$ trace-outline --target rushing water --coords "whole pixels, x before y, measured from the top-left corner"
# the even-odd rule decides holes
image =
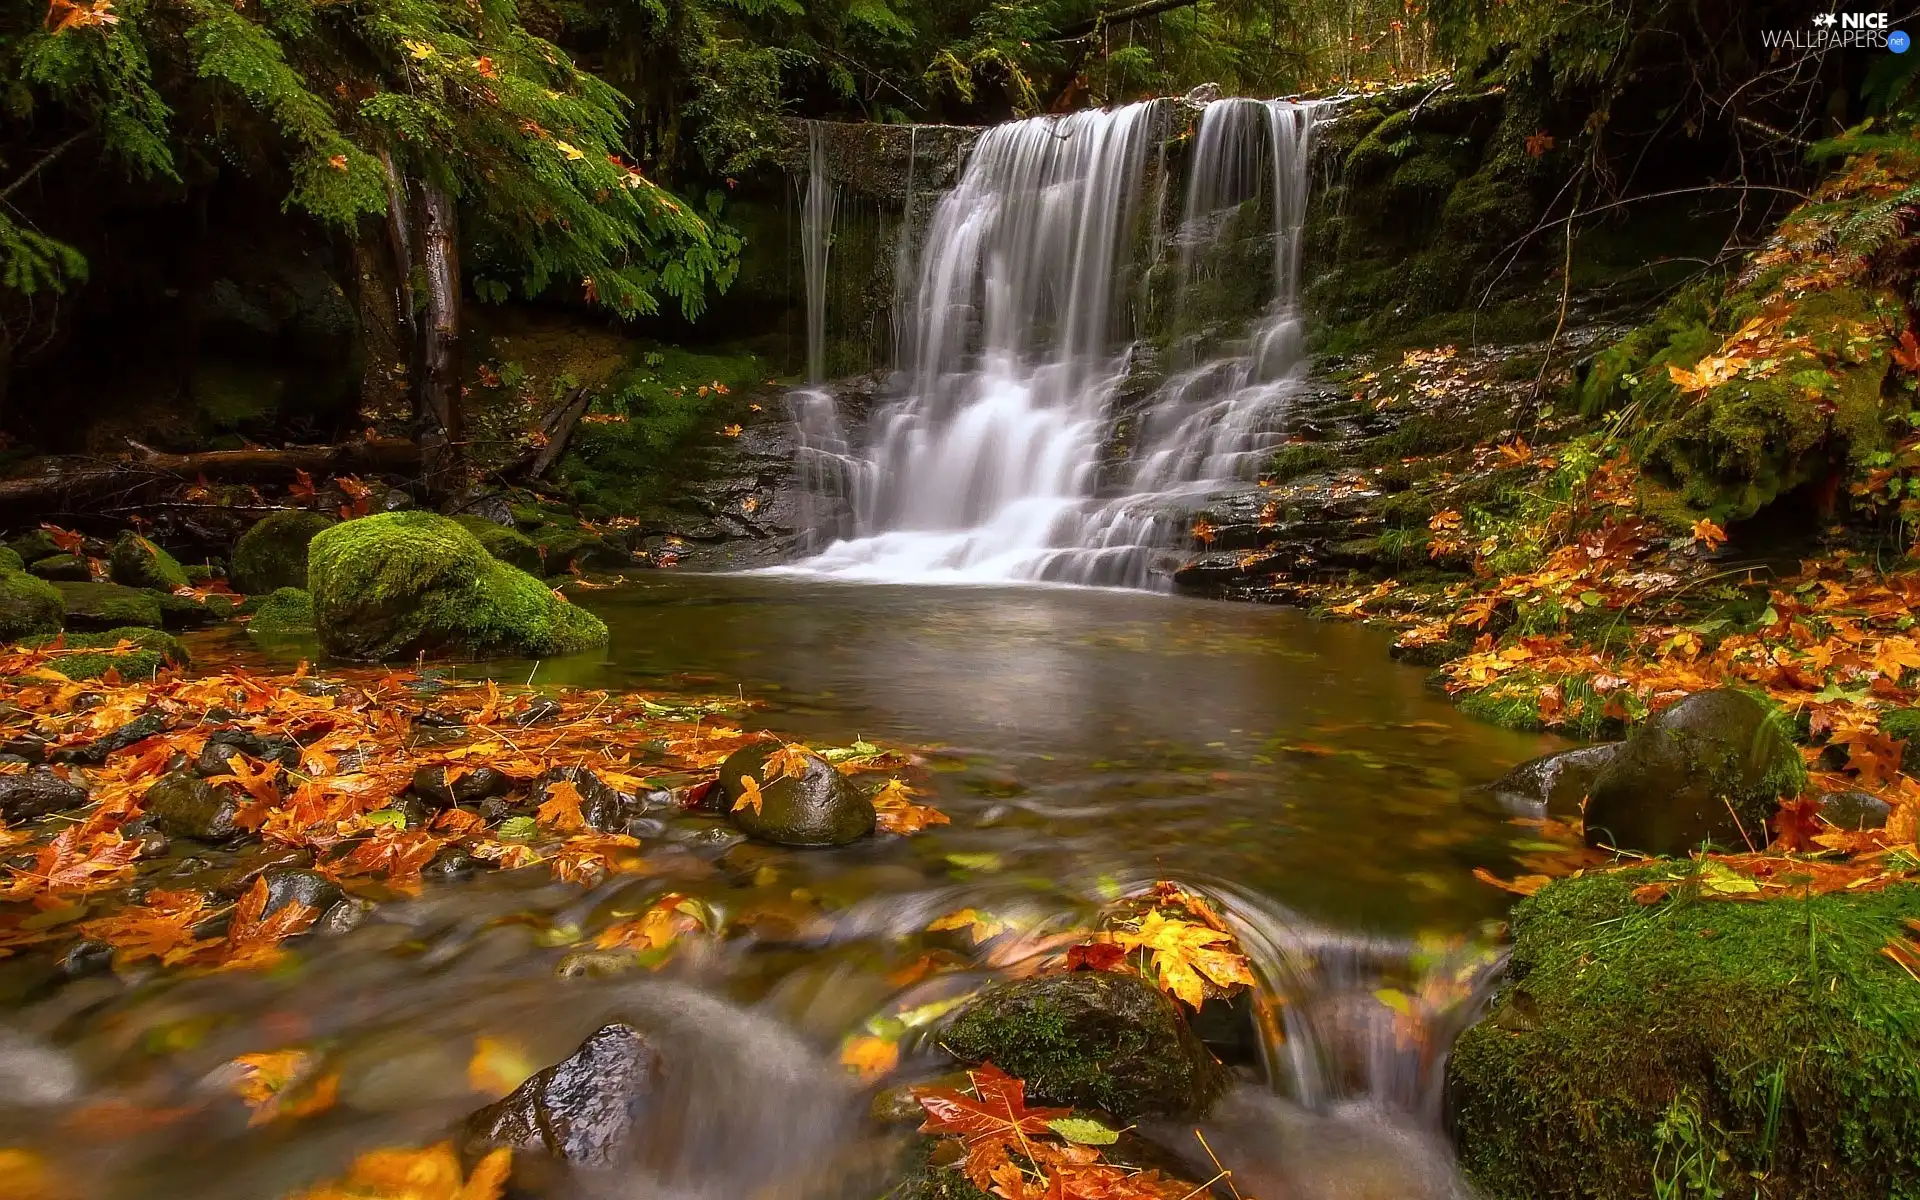
[[[1245,1083],[1204,1125],[1244,1196],[1402,1200],[1460,1194],[1436,1134],[1440,1056],[1494,962],[1487,927],[1504,909],[1500,895],[1470,878],[1475,865],[1511,874],[1528,836],[1470,789],[1547,742],[1470,723],[1388,658],[1376,630],[1313,623],[1289,611],[1106,589],[862,586],[787,578],[660,575],[624,589],[582,596],[613,628],[611,651],[553,663],[478,666],[504,680],[729,694],[759,705],[744,718],[823,745],[869,740],[921,749],[920,782],[953,822],[913,837],[799,852],[737,841],[721,820],[690,815],[667,819],[643,850],[656,872],[583,890],[535,871],[491,874],[387,901],[354,932],[301,941],[296,964],[270,973],[95,977],[36,991],[21,959],[0,963],[0,1144],[41,1147],[96,1200],[270,1200],[374,1146],[432,1142],[486,1098],[468,1067],[481,1038],[530,1067],[561,1059],[596,1025],[617,1016],[652,1032],[671,1060],[643,1128],[637,1166],[599,1194],[650,1200],[864,1200],[885,1193],[900,1145],[863,1116],[868,1097],[833,1061],[840,1040],[879,1015],[912,1013],[981,985],[1028,951],[925,932],[933,918],[968,905],[1020,922],[1032,941],[1089,922],[1110,897],[1167,877],[1213,895],[1236,930],[1281,1018],[1277,1037],[1229,1022],[1207,1034]],[[729,914],[728,940],[691,946],[656,973],[603,978],[562,969],[601,927],[672,888]],[[308,1046],[341,1078],[338,1103],[317,1117],[253,1127],[227,1092],[237,1054]],[[976,957],[972,968],[902,984],[888,979],[935,947]],[[940,1069],[926,1032],[908,1038],[902,1075]],[[1154,1130],[1175,1151],[1195,1152],[1191,1128]],[[201,642],[196,656],[234,652]]]
[[[1282,434],[1287,398],[1302,368],[1297,296],[1312,131],[1323,104],[1226,99],[1209,105],[1200,116],[1178,235],[1182,276],[1192,276],[1202,247],[1217,235],[1228,215],[1263,201],[1273,215],[1270,303],[1257,317],[1237,345],[1167,378],[1145,405],[1130,464],[1104,485],[1102,463],[1135,354],[1129,306],[1137,272],[1132,250],[1141,221],[1160,222],[1142,203],[1150,163],[1163,196],[1167,173],[1152,151],[1164,146],[1167,108],[1160,102],[1003,124],[981,138],[958,184],[937,206],[921,252],[900,352],[899,396],[877,413],[863,448],[823,461],[803,435],[803,453],[816,475],[835,476],[851,500],[851,526],[798,569],[849,579],[971,582],[1030,580],[1145,586],[1155,581],[1155,559],[1181,529],[1180,503],[1249,475]]]

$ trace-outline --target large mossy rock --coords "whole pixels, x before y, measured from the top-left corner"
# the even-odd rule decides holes
[[[309,579],[316,629],[325,650],[342,657],[374,660],[418,653],[553,655],[576,652],[606,643],[608,630],[598,618],[564,601],[537,579],[494,558],[459,522],[427,512],[400,512],[374,515],[334,526],[314,537],[309,550]]]
[[[1780,796],[1796,794],[1805,781],[1805,769],[1786,722],[1755,697],[1733,690],[1714,690],[1690,696],[1644,720],[1593,780],[1585,813],[1587,843],[1654,855],[1684,855],[1708,842],[1730,849],[1758,848],[1769,842],[1768,820],[1774,815]]]
[[[1880,951],[1920,915],[1920,887],[1749,903],[1676,897],[1649,907],[1634,900],[1636,886],[1684,873],[1684,866],[1661,866],[1557,881],[1515,908],[1508,977],[1486,1018],[1463,1034],[1448,1060],[1448,1108],[1463,1163],[1488,1200],[1647,1196],[1679,1176],[1679,1160],[1693,1157],[1713,1184],[1671,1193],[1769,1199],[1920,1197],[1920,986]]]
[[[169,592],[189,585],[187,572],[174,557],[150,540],[131,531],[125,531],[115,540],[109,551],[110,574],[113,582],[127,586]]]
[[[988,1062],[1026,1081],[1028,1095],[1039,1102],[1099,1108],[1126,1122],[1152,1115],[1176,1117],[1198,1114],[1224,1089],[1227,1075],[1191,1030],[1174,1001],[1134,975],[1091,971],[1033,977],[996,986],[967,1007],[944,1033],[940,1044],[969,1065]]]
[[[476,538],[492,556],[520,570],[537,576],[543,574],[543,560],[539,549],[534,542],[514,529],[477,515],[463,514],[452,518]]]
[[[778,743],[759,743],[734,752],[721,765],[719,783],[728,815],[740,831],[759,840],[790,846],[826,846],[847,844],[869,834],[875,826],[876,814],[871,801],[857,789],[827,760],[810,752],[805,753],[806,766],[799,775],[789,773],[768,781],[767,760],[782,748]],[[754,777],[762,799],[759,807],[734,808],[744,791],[742,777]]]
[[[58,636],[64,650],[88,652],[63,654],[48,664],[71,680],[99,679],[112,669],[124,680],[150,680],[162,667],[187,667],[191,662],[189,652],[176,638],[156,628],[131,626],[93,633],[67,633]],[[51,635],[44,635],[23,641],[28,648],[40,648],[51,644],[56,638]]]
[[[308,558],[310,542],[321,532],[339,523],[324,513],[301,510],[290,510],[271,514],[248,529],[236,543],[229,572],[232,586],[244,595],[263,594],[282,588],[306,588],[308,584]]]
[[[159,593],[108,583],[59,581],[51,584],[62,595],[66,628],[87,631],[102,631],[131,626],[139,626],[159,629],[163,624],[163,609]]]
[[[0,640],[9,641],[24,637],[58,632],[63,627],[65,604],[62,595],[55,585],[17,569],[0,568]]]

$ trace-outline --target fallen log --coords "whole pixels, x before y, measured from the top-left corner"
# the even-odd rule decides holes
[[[134,443],[132,451],[116,458],[68,457],[42,460],[41,473],[0,480],[0,514],[35,518],[94,511],[109,501],[127,505],[156,497],[172,486],[204,478],[210,482],[293,482],[295,472],[303,470],[316,477],[344,472],[415,471],[420,461],[419,447],[405,438],[359,440],[327,445],[290,446],[278,449],[253,448],[180,454],[164,453]]]

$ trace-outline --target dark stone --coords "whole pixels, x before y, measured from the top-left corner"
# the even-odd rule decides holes
[[[563,708],[557,701],[547,697],[539,697],[530,704],[528,708],[513,718],[516,724],[524,727],[549,721],[561,715]]]
[[[263,914],[271,914],[290,904],[299,904],[314,910],[316,914],[324,913],[346,897],[337,883],[313,870],[287,866],[271,867],[262,874],[267,884],[268,898]]]
[[[171,721],[164,713],[150,712],[118,728],[101,738],[87,745],[54,751],[53,757],[56,762],[98,765],[105,762],[108,756],[146,739],[166,732],[173,726]]]
[[[309,867],[313,860],[312,852],[303,848],[268,843],[239,853],[239,857],[215,884],[214,890],[227,898],[236,898],[246,892],[260,876],[275,869],[295,869]]]
[[[1175,1002],[1136,976],[1090,971],[1032,977],[996,986],[969,1005],[940,1038],[940,1044],[968,1065],[989,1062],[1026,1081],[1029,1097],[1038,1102],[1096,1107],[1128,1122],[1147,1115],[1186,1116],[1200,1113],[1224,1088],[1228,1079],[1190,1028]]]
[[[642,1118],[659,1068],[658,1052],[639,1031],[618,1022],[598,1029],[568,1058],[533,1075],[509,1096],[470,1115],[464,1126],[464,1149],[473,1157],[499,1146],[580,1166],[607,1167],[619,1161],[634,1125]]]
[[[1819,798],[1819,815],[1841,830],[1855,832],[1884,828],[1892,812],[1892,805],[1868,792],[1853,790],[1827,793]]]
[[[1784,726],[1760,700],[1739,691],[1714,690],[1690,696],[1642,721],[1593,782],[1585,815],[1587,844],[1647,854],[1681,856],[1708,842],[1731,849],[1763,846],[1769,839],[1767,823],[1782,796],[1796,793],[1804,780],[1804,765]]]
[[[186,837],[204,841],[222,841],[240,832],[235,822],[239,806],[231,795],[193,774],[177,771],[164,776],[147,789],[142,805],[162,831],[172,838]]]
[[[464,849],[456,846],[448,846],[440,849],[423,869],[424,875],[445,880],[456,880],[470,877],[486,866],[483,860],[477,859]]]
[[[28,821],[51,813],[82,806],[89,801],[86,789],[61,778],[44,767],[17,774],[0,775],[0,818],[8,822]]]
[[[1593,784],[1602,770],[1613,760],[1623,743],[1608,743],[1544,755],[1516,766],[1487,789],[1510,804],[1516,800],[1556,816],[1577,816]]]
[[[234,774],[228,762],[238,753],[261,762],[275,764],[291,769],[297,769],[300,762],[300,749],[292,739],[281,735],[263,735],[239,728],[218,729],[210,734],[197,759],[194,770],[206,777]]]
[[[31,764],[38,764],[45,761],[47,755],[48,743],[43,739],[29,735],[10,739],[0,743],[0,752],[17,758]]]
[[[739,830],[759,840],[790,846],[819,846],[847,844],[871,833],[877,818],[870,800],[855,788],[826,759],[807,751],[805,769],[799,776],[785,775],[768,783],[764,777],[767,759],[782,747],[770,742],[747,747],[733,753],[721,766],[718,791],[723,793],[722,807]],[[760,809],[732,807],[742,794],[741,777],[750,775],[758,780],[762,801]]]
[[[409,792],[393,798],[387,808],[400,813],[407,828],[422,828],[432,819],[435,810],[424,799]]]
[[[590,828],[603,832],[619,832],[630,814],[631,798],[608,785],[588,768],[576,766],[549,769],[534,780],[530,803],[537,807],[549,800],[552,784],[561,780],[570,781],[581,798],[581,814]]]
[[[111,972],[115,950],[109,943],[94,938],[84,938],[70,945],[60,956],[59,967],[62,974],[71,980]]]
[[[521,813],[527,806],[517,802],[506,796],[494,796],[482,801],[478,807],[478,812],[482,819],[491,825]]]
[[[449,785],[447,768],[440,766],[418,768],[410,784],[413,793],[440,808],[462,805],[474,805],[486,798],[504,794],[512,789],[512,779],[495,768],[484,766],[469,770],[459,775]]]

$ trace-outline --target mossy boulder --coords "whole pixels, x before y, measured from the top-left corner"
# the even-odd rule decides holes
[[[1685,855],[1706,842],[1732,849],[1764,846],[1769,839],[1768,824],[1782,796],[1796,795],[1805,780],[1805,769],[1787,723],[1762,701],[1744,692],[1722,689],[1692,695],[1644,720],[1592,780],[1585,814],[1587,843],[1653,855]]]
[[[631,552],[584,528],[549,525],[533,531],[529,539],[542,559],[544,572],[550,576],[575,571],[616,570],[633,565]]]
[[[529,574],[540,575],[543,571],[543,563],[540,551],[534,542],[514,529],[477,515],[465,514],[452,518],[473,535],[492,556]]]
[[[7,543],[8,547],[26,563],[32,563],[40,559],[66,552],[56,542],[46,529],[37,528],[25,532]]]
[[[117,584],[67,581],[56,581],[51,584],[62,596],[65,613],[65,624],[68,629],[87,631],[102,631],[128,626],[143,626],[157,629],[163,625],[163,611],[158,593]]]
[[[452,519],[424,512],[395,512],[366,517],[331,527],[314,537],[309,551],[309,577],[316,630],[325,649],[341,657],[372,660],[421,653],[553,655],[573,653],[606,643],[608,630],[598,618],[564,601],[539,580],[494,558],[466,529]]]
[[[59,636],[63,649],[92,652],[60,655],[49,664],[71,680],[99,679],[112,669],[125,680],[150,679],[163,667],[187,667],[191,661],[189,652],[176,638],[156,628],[130,626],[92,633],[67,633]],[[28,648],[40,648],[51,644],[56,637],[44,635],[23,641]]]
[[[168,592],[188,586],[189,580],[186,571],[174,557],[149,539],[130,531],[124,531],[113,543],[109,552],[110,576],[113,582],[132,587],[151,589]]]
[[[254,610],[247,631],[255,635],[269,637],[299,636],[314,633],[314,604],[310,594],[297,588],[281,587],[266,596]]]
[[[1488,1200],[1647,1196],[1683,1177],[1682,1160],[1693,1162],[1693,1186],[1671,1194],[1758,1197],[1765,1200],[1920,1196],[1920,1011],[1913,980],[1880,950],[1920,914],[1920,887],[1749,903],[1698,899],[1681,883],[1672,898],[1649,907],[1634,900],[1636,887],[1688,873],[1680,863],[1557,881],[1514,909],[1509,973],[1486,1018],[1463,1034],[1447,1062],[1449,1111],[1462,1163]]]
[[[16,568],[0,568],[0,641],[58,632],[64,624],[65,601],[56,586]]]
[[[1026,1081],[1029,1096],[1039,1102],[1098,1108],[1125,1122],[1145,1116],[1188,1116],[1200,1113],[1226,1086],[1225,1072],[1196,1037],[1174,1001],[1136,976],[1109,972],[1090,971],[1037,976],[996,986],[969,1005],[943,1034],[940,1044],[970,1066],[988,1062]]]
[[[785,773],[769,781],[767,760],[782,748],[778,743],[762,743],[737,750],[724,761],[719,772],[724,807],[736,827],[755,839],[790,846],[845,845],[869,834],[877,818],[872,803],[824,758],[807,751],[805,768],[798,774]],[[742,778],[754,777],[762,799],[758,807],[733,807],[745,791]]]
[[[31,573],[46,580],[60,582],[87,582],[93,580],[91,565],[85,557],[69,553],[60,553],[33,560],[28,568]]]
[[[0,547],[0,570],[11,570],[20,571],[25,569],[25,562],[17,552],[8,547]]]
[[[310,542],[321,532],[339,523],[324,513],[301,510],[290,510],[270,514],[247,530],[236,543],[230,568],[230,579],[235,590],[244,594],[264,594],[280,588],[305,588],[308,584],[308,557]]]

